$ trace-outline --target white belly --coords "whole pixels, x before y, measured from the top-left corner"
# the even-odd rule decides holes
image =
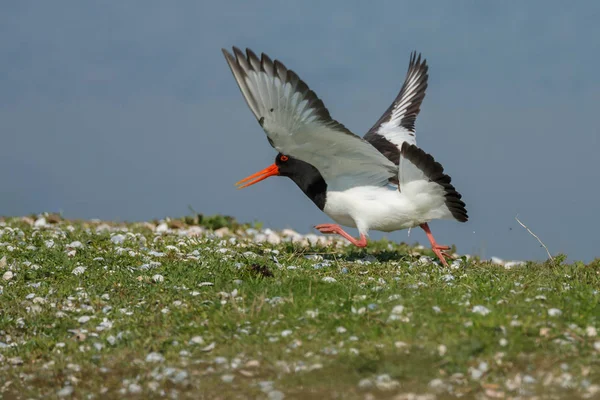
[[[357,187],[344,191],[328,191],[324,212],[339,224],[346,226],[358,228],[360,232],[365,233],[371,230],[375,230],[387,232],[410,228],[435,219],[452,218],[450,211],[445,204],[443,190],[439,185],[422,181],[412,182],[405,186],[401,192],[391,186],[383,187]]]

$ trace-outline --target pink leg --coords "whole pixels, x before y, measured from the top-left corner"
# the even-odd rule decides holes
[[[354,238],[342,229],[339,225],[335,224],[321,224],[314,227],[324,234],[338,234],[350,241],[353,244],[359,247],[365,247],[367,244],[367,237],[363,234],[360,235],[360,239],[358,240]]]
[[[444,266],[448,266],[447,262],[444,258],[449,256],[441,250],[448,250],[451,248],[448,246],[444,246],[437,244],[429,228],[427,223],[425,223],[420,225],[420,226],[425,232],[431,244],[433,251],[440,260]]]

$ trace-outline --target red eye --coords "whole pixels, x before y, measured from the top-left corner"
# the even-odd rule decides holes
[[[288,161],[289,157],[288,159],[288,156],[282,155],[280,158],[281,161],[284,162]]]

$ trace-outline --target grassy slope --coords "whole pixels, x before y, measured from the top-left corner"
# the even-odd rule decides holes
[[[127,226],[123,243],[113,243],[110,231],[96,232],[97,223],[61,223],[39,230],[17,220],[8,220],[1,230],[0,276],[10,269],[14,277],[0,280],[0,394],[8,398],[54,396],[66,385],[72,385],[75,398],[133,396],[149,398],[164,395],[183,398],[277,398],[278,390],[288,398],[389,398],[408,393],[433,394],[440,398],[487,392],[488,397],[555,393],[558,397],[592,394],[600,380],[600,344],[592,329],[600,329],[600,264],[531,263],[510,270],[477,261],[464,261],[460,267],[445,269],[433,263],[420,264],[405,245],[374,242],[364,252],[350,248],[306,248],[288,243],[275,246],[254,244],[250,241],[158,234],[140,224]],[[306,257],[307,253],[320,253],[330,264]],[[472,311],[479,304],[490,311],[486,316]],[[86,268],[80,276],[71,272],[80,265]],[[68,255],[74,240],[83,244]],[[367,254],[375,257],[370,264],[361,261]],[[151,352],[161,353],[153,363]]]

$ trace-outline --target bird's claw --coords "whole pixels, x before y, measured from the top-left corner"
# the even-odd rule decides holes
[[[445,250],[450,250],[450,246],[433,245],[435,246],[432,246],[432,250],[435,254],[440,260],[444,266],[448,267],[448,262],[447,264],[446,258],[451,258],[451,255],[446,252]]]
[[[331,234],[338,233],[338,230],[336,225],[328,224],[319,224],[321,225],[316,225],[314,228],[318,230],[320,232],[324,234]]]

